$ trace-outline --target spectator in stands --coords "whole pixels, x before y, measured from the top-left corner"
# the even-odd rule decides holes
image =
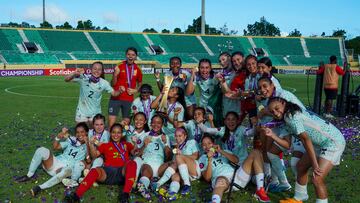
[[[330,58],[330,64],[325,64],[324,66],[320,66],[318,72],[317,70],[317,74],[324,74],[324,78],[323,80],[325,96],[326,96],[325,103],[325,109],[324,116],[327,118],[333,118],[332,113],[331,115],[332,109],[332,101],[336,99],[337,95],[338,85],[338,81],[339,75],[344,75],[345,73],[337,64],[337,60],[336,56],[332,55]]]
[[[109,128],[116,122],[117,115],[121,109],[123,119],[127,119],[130,123],[130,111],[131,105],[134,100],[134,95],[138,92],[138,88],[142,85],[142,72],[135,62],[137,55],[137,49],[133,47],[129,47],[126,51],[126,60],[114,68],[113,77],[111,83],[114,89],[120,91],[120,96],[112,96],[109,102],[108,112],[109,114]]]

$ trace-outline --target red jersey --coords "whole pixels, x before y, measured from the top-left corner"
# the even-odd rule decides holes
[[[242,72],[236,74],[232,81],[230,85],[230,89],[233,91],[237,90],[238,89],[244,90],[244,87],[246,78],[246,74],[243,70]]]
[[[111,167],[120,167],[124,166],[127,161],[130,160],[130,153],[133,149],[134,147],[131,143],[124,141],[122,141],[118,144],[117,144],[113,142],[105,143],[101,144],[98,148],[98,150],[104,157],[104,166]],[[114,146],[117,145],[118,147]]]
[[[120,86],[124,86],[126,90],[117,97],[111,97],[112,100],[120,100],[132,102],[134,99],[134,95],[130,95],[125,91],[129,88],[136,89],[136,84],[142,82],[142,73],[140,68],[134,63],[132,67],[132,65],[128,66],[126,65],[126,61],[123,61],[122,63],[117,66],[120,70],[120,71],[117,77],[117,83],[113,86],[114,90],[119,90]],[[130,86],[129,84],[130,81]]]

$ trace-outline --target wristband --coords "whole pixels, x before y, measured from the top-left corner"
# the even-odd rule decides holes
[[[160,79],[158,78],[155,80],[158,82],[160,82]]]
[[[60,141],[60,140],[56,135],[55,140],[56,141]]]

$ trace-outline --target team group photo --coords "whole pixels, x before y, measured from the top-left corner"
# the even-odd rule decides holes
[[[288,2],[281,0],[267,7],[260,2],[256,3],[231,1],[218,2],[204,1],[165,2],[161,1],[118,2],[52,1],[24,2],[17,0],[5,6],[8,13],[0,14],[0,88],[1,118],[0,133],[1,143],[0,202],[64,202],[68,203],[83,202],[268,202],[295,203],[360,202],[359,189],[360,116],[359,107],[360,81],[360,27],[348,18],[354,18],[356,1],[348,1],[342,4],[323,1]],[[339,10],[339,19],[316,13],[316,9]],[[260,13],[249,12],[258,9]]]

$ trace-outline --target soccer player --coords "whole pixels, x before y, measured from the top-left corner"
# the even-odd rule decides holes
[[[76,132],[76,137],[69,136],[68,129],[64,128],[62,130],[55,138],[53,145],[54,150],[62,150],[63,152],[61,155],[55,156],[50,152],[50,150],[44,147],[39,147],[35,152],[31,161],[28,171],[27,175],[16,178],[16,182],[25,182],[31,180],[39,166],[42,165],[43,169],[50,175],[52,176],[49,180],[42,184],[36,186],[31,189],[31,193],[34,197],[38,194],[43,190],[51,187],[61,182],[61,180],[72,175],[72,171],[74,170],[75,163],[84,160],[87,154],[87,149],[86,144],[87,140],[88,126],[83,122],[76,124],[75,130]],[[84,168],[79,172],[81,172]]]
[[[84,195],[86,191],[90,189],[95,181],[105,184],[110,185],[117,185],[124,184],[123,191],[119,196],[119,202],[129,202],[130,194],[133,185],[135,181],[136,175],[136,162],[131,160],[130,159],[130,154],[135,147],[130,143],[125,141],[124,136],[122,133],[122,125],[115,123],[110,129],[111,139],[110,137],[110,142],[101,144],[97,149],[94,145],[97,138],[93,137],[90,141],[90,151],[93,157],[98,157],[102,155],[104,158],[104,166],[102,167],[92,168],[89,173],[81,183],[76,192],[69,195],[65,197],[65,202],[80,202],[80,198]]]
[[[325,179],[328,174],[334,166],[340,164],[341,156],[345,148],[346,143],[343,135],[335,126],[328,122],[323,120],[314,114],[304,113],[302,109],[297,105],[279,97],[274,97],[269,100],[269,110],[275,119],[280,120],[284,120],[286,127],[292,135],[300,139],[306,149],[305,153],[297,164],[297,180],[295,186],[295,194],[293,199],[279,201],[283,203],[306,201],[308,198],[307,190],[308,174],[309,168],[313,167],[312,180],[314,186],[317,198],[316,203],[324,203],[328,202],[328,197]]]
[[[180,179],[183,181],[184,185],[181,192],[182,195],[186,195],[190,193],[191,189],[191,180],[200,179],[201,175],[200,169],[197,160],[199,157],[199,151],[196,141],[188,138],[187,133],[184,128],[177,128],[175,132],[176,146],[173,150],[175,156],[173,161],[169,162],[168,166],[165,171],[163,175],[154,185],[155,185],[154,189],[156,190],[170,179],[172,180],[169,190],[166,195],[170,201],[176,200],[178,198],[177,194],[180,188]]]
[[[258,60],[258,71],[261,76],[268,76],[271,80],[276,88],[278,90],[282,89],[279,81],[278,80],[272,73],[274,69],[271,59],[268,57],[264,57]]]
[[[151,120],[151,131],[148,132],[146,138],[144,139],[144,143],[140,150],[139,154],[140,154],[143,160],[143,164],[141,168],[141,177],[138,182],[138,189],[142,196],[148,200],[152,199],[148,190],[150,183],[150,179],[153,177],[158,177],[159,168],[164,162],[164,161],[169,159],[171,155],[171,150],[170,146],[169,137],[162,132],[162,128],[164,123],[163,118],[159,115],[155,114]]]
[[[174,123],[175,114],[175,110],[181,111],[180,112],[177,118],[180,122],[184,120],[185,110],[184,108],[185,104],[184,93],[182,88],[178,87],[174,86],[176,87],[171,87],[168,93],[167,104],[165,111],[166,112],[161,112],[166,118],[166,120],[162,128],[163,133],[169,136],[170,140],[169,140],[171,145],[176,142],[175,141],[174,134],[175,130]],[[164,94],[165,89],[163,89],[163,92],[155,99],[151,105],[152,110],[153,109],[158,109],[161,100]]]
[[[133,47],[129,47],[126,51],[126,60],[114,68],[114,71],[111,83],[114,89],[120,91],[120,95],[111,97],[109,103],[108,111],[109,115],[109,128],[115,123],[120,110],[121,110],[122,116],[123,119],[127,119],[130,123],[130,115],[131,105],[134,100],[134,95],[138,92],[138,88],[142,85],[142,74],[141,69],[136,65],[135,61],[137,57],[137,50]]]
[[[202,124],[199,124],[199,128],[205,133],[218,137],[222,149],[230,151],[238,157],[240,164],[244,161],[248,155],[245,137],[246,133],[246,128],[240,125],[239,120],[239,115],[235,112],[228,112],[225,117],[225,122],[224,120],[225,125],[224,127],[216,128],[210,128],[206,127]]]
[[[133,102],[131,106],[131,114],[134,115],[139,112],[143,112],[146,116],[146,120],[149,122],[149,126],[150,124],[151,119],[155,112],[155,110],[153,109],[151,109],[151,104],[156,98],[156,96],[153,96],[153,92],[152,87],[148,84],[142,84],[139,90],[140,94],[140,97],[136,98]]]
[[[207,182],[211,182],[213,190],[212,203],[220,203],[222,198],[223,193],[227,191],[233,176],[235,169],[231,166],[230,162],[236,163],[240,162],[239,161],[238,157],[231,153],[230,151],[221,149],[219,145],[214,145],[214,139],[210,136],[206,134],[202,139],[202,146],[205,153],[200,157],[199,162],[199,166],[203,177]],[[262,202],[269,202],[270,200],[266,193],[264,189],[264,182],[263,163],[261,151],[254,149],[243,162],[240,167],[237,171],[234,178],[235,178],[234,182],[243,188],[247,185],[251,178],[251,174],[255,176],[257,189],[255,195],[258,200]]]
[[[75,120],[77,123],[82,122],[86,122],[90,127],[92,124],[92,120],[95,115],[101,112],[101,106],[102,92],[105,91],[109,93],[113,96],[117,96],[121,93],[119,91],[115,91],[110,85],[104,78],[104,67],[102,62],[98,61],[92,64],[91,73],[90,75],[84,74],[84,69],[78,69],[73,73],[65,77],[65,81],[68,82],[72,81],[80,84],[80,94],[76,114]]]
[[[200,148],[201,144],[201,140],[203,133],[199,127],[198,124],[203,122],[205,126],[214,128],[213,117],[211,113],[207,114],[206,113],[205,109],[202,107],[196,107],[194,111],[194,116],[192,120],[184,121],[179,121],[178,118],[180,111],[175,110],[174,121],[174,126],[177,128],[184,127],[186,130],[188,139],[194,139],[197,143]],[[204,119],[207,115],[208,119]]]
[[[164,74],[166,75],[164,76],[170,76],[174,78],[174,79],[170,87],[178,87],[182,88],[185,93],[186,86],[189,81],[191,77],[191,73],[181,68],[182,64],[182,61],[180,57],[174,56],[176,57],[171,57],[169,61],[170,70]],[[187,115],[185,115],[187,119],[191,119],[193,116],[193,112],[196,105],[196,98],[195,94],[190,94],[192,95],[186,95],[185,98],[187,113]],[[155,76],[156,80],[160,91],[161,92],[164,85],[160,82],[160,73],[156,71]]]
[[[344,75],[345,73],[337,64],[337,59],[334,55],[330,57],[330,64],[326,64],[323,66],[321,66],[317,72],[317,74],[324,74],[324,89],[326,98],[325,101],[325,111],[324,116],[327,118],[334,118],[331,114],[332,110],[332,100],[335,100],[337,96],[338,85],[338,81],[339,75]]]
[[[105,118],[102,114],[98,114],[94,116],[93,121],[93,129],[90,129],[88,134],[88,138],[89,140],[93,139],[94,136],[96,138],[95,143],[96,147],[100,146],[103,143],[108,143],[110,139],[110,133],[106,130],[105,129]],[[74,187],[78,186],[78,181],[81,175],[82,170],[74,170],[71,179],[63,179],[62,181],[65,186]],[[103,158],[101,157],[93,157],[92,163],[91,164],[91,168],[95,168],[100,167],[103,165]],[[88,175],[90,165],[89,164],[87,168],[85,166],[83,162],[79,162],[75,164],[77,165],[81,165],[75,168],[76,169],[86,168],[84,172],[84,176]],[[89,145],[89,141],[85,144]]]

